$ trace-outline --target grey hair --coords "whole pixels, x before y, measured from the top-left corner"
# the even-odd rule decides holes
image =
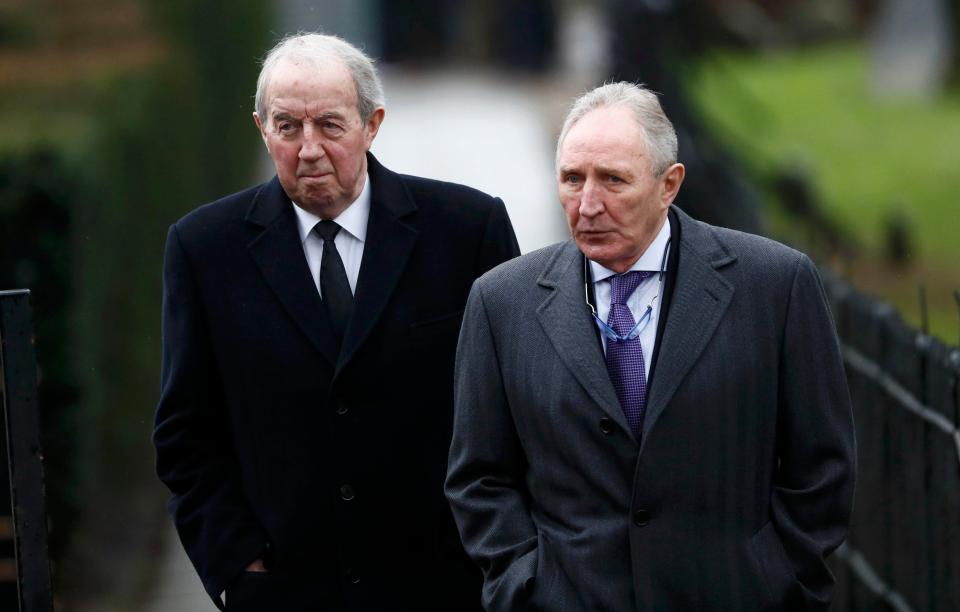
[[[301,32],[297,34],[286,36],[269,51],[262,63],[262,67],[258,78],[255,97],[255,109],[262,122],[267,123],[266,92],[272,71],[281,60],[286,59],[305,61],[318,70],[330,62],[340,62],[347,68],[353,79],[358,98],[357,109],[362,120],[366,122],[376,109],[384,106],[383,88],[372,59],[350,43],[334,35]]]
[[[677,161],[678,144],[675,129],[661,107],[657,95],[642,85],[622,81],[602,85],[583,94],[574,101],[565,119],[557,143],[555,163],[558,169],[561,147],[570,129],[581,119],[590,112],[596,109],[623,105],[632,111],[635,119],[644,134],[653,173],[657,177],[662,176],[666,169]]]

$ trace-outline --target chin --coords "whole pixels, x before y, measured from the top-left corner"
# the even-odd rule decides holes
[[[624,267],[623,263],[630,260],[629,255],[621,251],[619,251],[607,245],[601,246],[591,246],[578,243],[579,248],[587,258],[610,270],[617,272],[622,272],[617,267]],[[625,268],[630,268],[628,263]]]
[[[577,246],[586,254],[595,254],[599,255],[603,253],[610,253],[611,246],[606,236],[581,236],[576,239]]]
[[[606,267],[605,262],[610,260],[610,253],[608,249],[595,245],[592,246],[584,243],[577,243],[580,249],[586,257]]]
[[[317,194],[309,193],[304,193],[297,202],[301,204],[301,206],[317,215],[323,216],[322,213],[334,207],[333,206],[332,198],[319,196]]]

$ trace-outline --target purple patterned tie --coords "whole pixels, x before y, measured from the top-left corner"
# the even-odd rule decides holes
[[[639,443],[646,399],[646,387],[645,366],[639,337],[624,341],[615,341],[608,338],[606,345],[606,366],[621,406],[633,433]],[[610,277],[611,291],[611,303],[607,322],[619,336],[624,336],[630,332],[636,323],[626,303],[628,299],[642,281],[654,273],[631,271]]]

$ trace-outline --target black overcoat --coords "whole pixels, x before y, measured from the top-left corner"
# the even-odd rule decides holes
[[[162,390],[154,430],[158,474],[173,494],[169,506],[181,540],[213,600],[226,591],[227,603],[261,599],[273,610],[478,610],[481,576],[464,554],[442,490],[451,431],[453,362],[464,305],[474,278],[519,252],[503,202],[467,187],[392,173],[368,155],[371,210],[352,318],[339,353],[300,242],[294,209],[277,179],[201,207],[169,228],[164,270]],[[270,575],[250,575],[243,568],[262,554],[271,562]]]

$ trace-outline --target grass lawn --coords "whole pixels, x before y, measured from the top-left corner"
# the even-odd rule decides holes
[[[781,168],[798,166],[811,177],[825,213],[854,238],[858,255],[845,266],[854,284],[897,305],[908,322],[919,322],[918,285],[926,285],[930,305],[931,331],[954,346],[960,334],[958,311],[952,292],[960,288],[960,91],[949,92],[928,102],[883,100],[872,94],[869,81],[869,57],[865,48],[854,44],[756,54],[717,51],[688,71],[688,90],[717,135],[742,157],[749,168],[764,184]],[[891,268],[883,258],[884,221],[894,214],[902,214],[910,226],[914,245],[907,266]],[[784,215],[770,208],[774,233],[789,235],[783,224]]]

